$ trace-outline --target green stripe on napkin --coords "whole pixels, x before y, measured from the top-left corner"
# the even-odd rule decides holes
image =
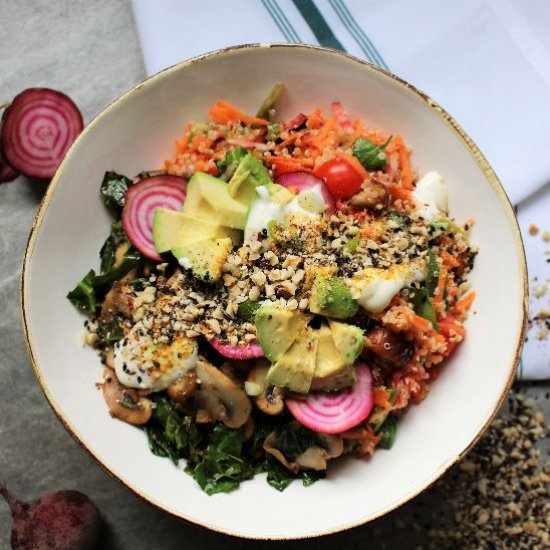
[[[342,23],[347,29],[361,49],[369,61],[385,69],[390,70],[377,49],[362,28],[358,24],[350,11],[342,0],[329,0],[330,5],[336,13]]]
[[[302,43],[301,39],[289,20],[278,5],[274,0],[262,0],[262,3],[281,32],[284,36],[287,42],[292,43]]]
[[[334,34],[321,13],[312,0],[292,0],[294,4],[308,25],[318,41],[320,45],[337,49],[342,51],[346,51],[343,46]]]

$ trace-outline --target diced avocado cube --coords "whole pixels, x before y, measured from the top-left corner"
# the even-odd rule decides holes
[[[232,242],[230,238],[222,239],[207,239],[186,243],[173,249],[172,252],[182,266],[187,268],[191,268],[194,276],[206,282],[213,282],[219,279],[221,275],[223,265],[232,248]]]
[[[330,330],[336,347],[343,357],[345,362],[350,365],[354,363],[363,349],[364,335],[363,330],[358,327],[348,324],[339,322],[329,319]]]
[[[325,278],[324,276],[317,276],[313,284],[310,295],[309,306],[311,312],[338,319],[343,319],[351,317],[357,313],[358,309],[358,304],[353,298],[350,290],[347,286],[342,278],[336,277]]]

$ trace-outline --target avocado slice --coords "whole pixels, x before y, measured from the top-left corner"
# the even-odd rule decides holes
[[[336,277],[327,278],[323,276],[317,276],[313,284],[310,295],[309,304],[310,312],[338,319],[343,319],[351,317],[357,313],[358,309],[358,304],[353,298],[350,290],[347,286],[342,278]]]
[[[311,384],[311,390],[335,391],[355,383],[355,370],[353,366],[347,363],[344,357],[335,344],[331,329],[328,325],[322,324],[317,333],[318,344],[316,354],[314,375]]]
[[[329,319],[328,321],[335,346],[343,357],[346,364],[350,365],[354,363],[362,351],[364,339],[363,340],[364,331],[358,327],[344,323],[339,322]]]
[[[272,182],[268,171],[263,164],[250,153],[247,153],[239,162],[236,170],[228,184],[228,192],[231,197],[244,205],[248,208],[256,197],[256,186],[268,185]]]
[[[187,185],[187,193],[183,208],[183,212],[196,218],[218,225],[227,226],[236,229],[244,229],[248,210],[248,206],[236,200],[230,196],[227,185],[224,181],[202,172],[197,172],[192,176]]]
[[[167,209],[162,207],[158,207],[154,210],[152,227],[153,233],[153,239],[157,252],[163,253],[187,243],[205,239],[219,239],[229,237],[235,242],[238,242],[239,236],[239,231],[234,229],[207,221],[186,213]]]
[[[266,377],[267,382],[274,385],[285,387],[294,392],[303,394],[308,393],[315,371],[318,340],[316,332],[310,328],[304,327],[300,332],[292,344],[270,368]]]
[[[300,312],[274,307],[262,307],[256,311],[255,318],[255,322],[258,340],[263,350],[265,355],[270,361],[274,362],[278,361],[281,357],[290,347],[296,339],[298,333],[306,327],[311,317]]]
[[[213,282],[220,278],[223,265],[232,248],[232,242],[230,238],[224,238],[222,239],[204,239],[186,243],[172,249],[172,253],[183,267],[191,268],[194,276],[206,282]]]

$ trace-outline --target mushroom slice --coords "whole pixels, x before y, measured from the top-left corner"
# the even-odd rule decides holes
[[[245,424],[251,413],[252,405],[245,392],[230,378],[199,355],[196,370],[197,377],[200,383],[200,388],[195,394],[195,402],[197,410],[207,410],[213,420],[221,420],[228,428],[237,428]]]
[[[267,383],[266,377],[269,369],[269,364],[264,360],[259,360],[249,372],[247,380],[248,383],[257,385],[259,393],[253,400],[256,406],[264,413],[270,415],[277,415],[283,412],[284,406],[283,394],[281,389]]]
[[[197,376],[195,371],[188,371],[183,376],[172,383],[167,389],[168,396],[173,400],[179,403],[183,403],[193,395],[197,386]]]
[[[271,432],[266,438],[263,445],[264,450],[268,453],[272,455],[287,468],[296,474],[300,469],[307,469],[320,471],[327,469],[327,460],[340,456],[343,452],[343,440],[339,435],[323,434],[317,434],[320,444],[314,445],[298,456],[294,462],[289,462],[283,454],[276,447],[276,439],[275,432]]]
[[[140,396],[136,390],[124,387],[120,384],[112,371],[108,368],[104,369],[103,395],[112,416],[128,423],[135,425],[142,425],[148,422],[152,413],[152,403],[150,399]]]
[[[343,440],[339,435],[323,434],[318,434],[318,437],[321,441],[324,447],[318,446],[311,447],[296,458],[296,462],[302,469],[325,470],[327,466],[327,460],[340,456],[343,452]]]

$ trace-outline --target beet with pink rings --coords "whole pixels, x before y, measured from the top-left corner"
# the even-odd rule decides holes
[[[1,153],[7,163],[16,171],[27,176],[42,179],[51,179],[67,151],[84,127],[83,118],[78,108],[70,98],[61,92],[46,88],[29,88],[17,95],[5,110],[2,117],[1,144]]]
[[[11,536],[11,546],[13,550],[90,550],[95,549],[101,525],[101,518],[98,508],[87,496],[79,492],[70,490],[64,490],[47,493],[35,501],[29,504],[17,500],[4,485],[0,483],[0,493],[8,503],[13,517]]]
[[[129,188],[126,193],[122,216],[122,224],[126,233],[136,248],[150,259],[160,261],[161,257],[155,247],[153,237],[153,215],[156,208],[161,207],[171,210],[180,211],[186,196],[186,179],[180,177],[168,175],[158,175],[143,179]]]

